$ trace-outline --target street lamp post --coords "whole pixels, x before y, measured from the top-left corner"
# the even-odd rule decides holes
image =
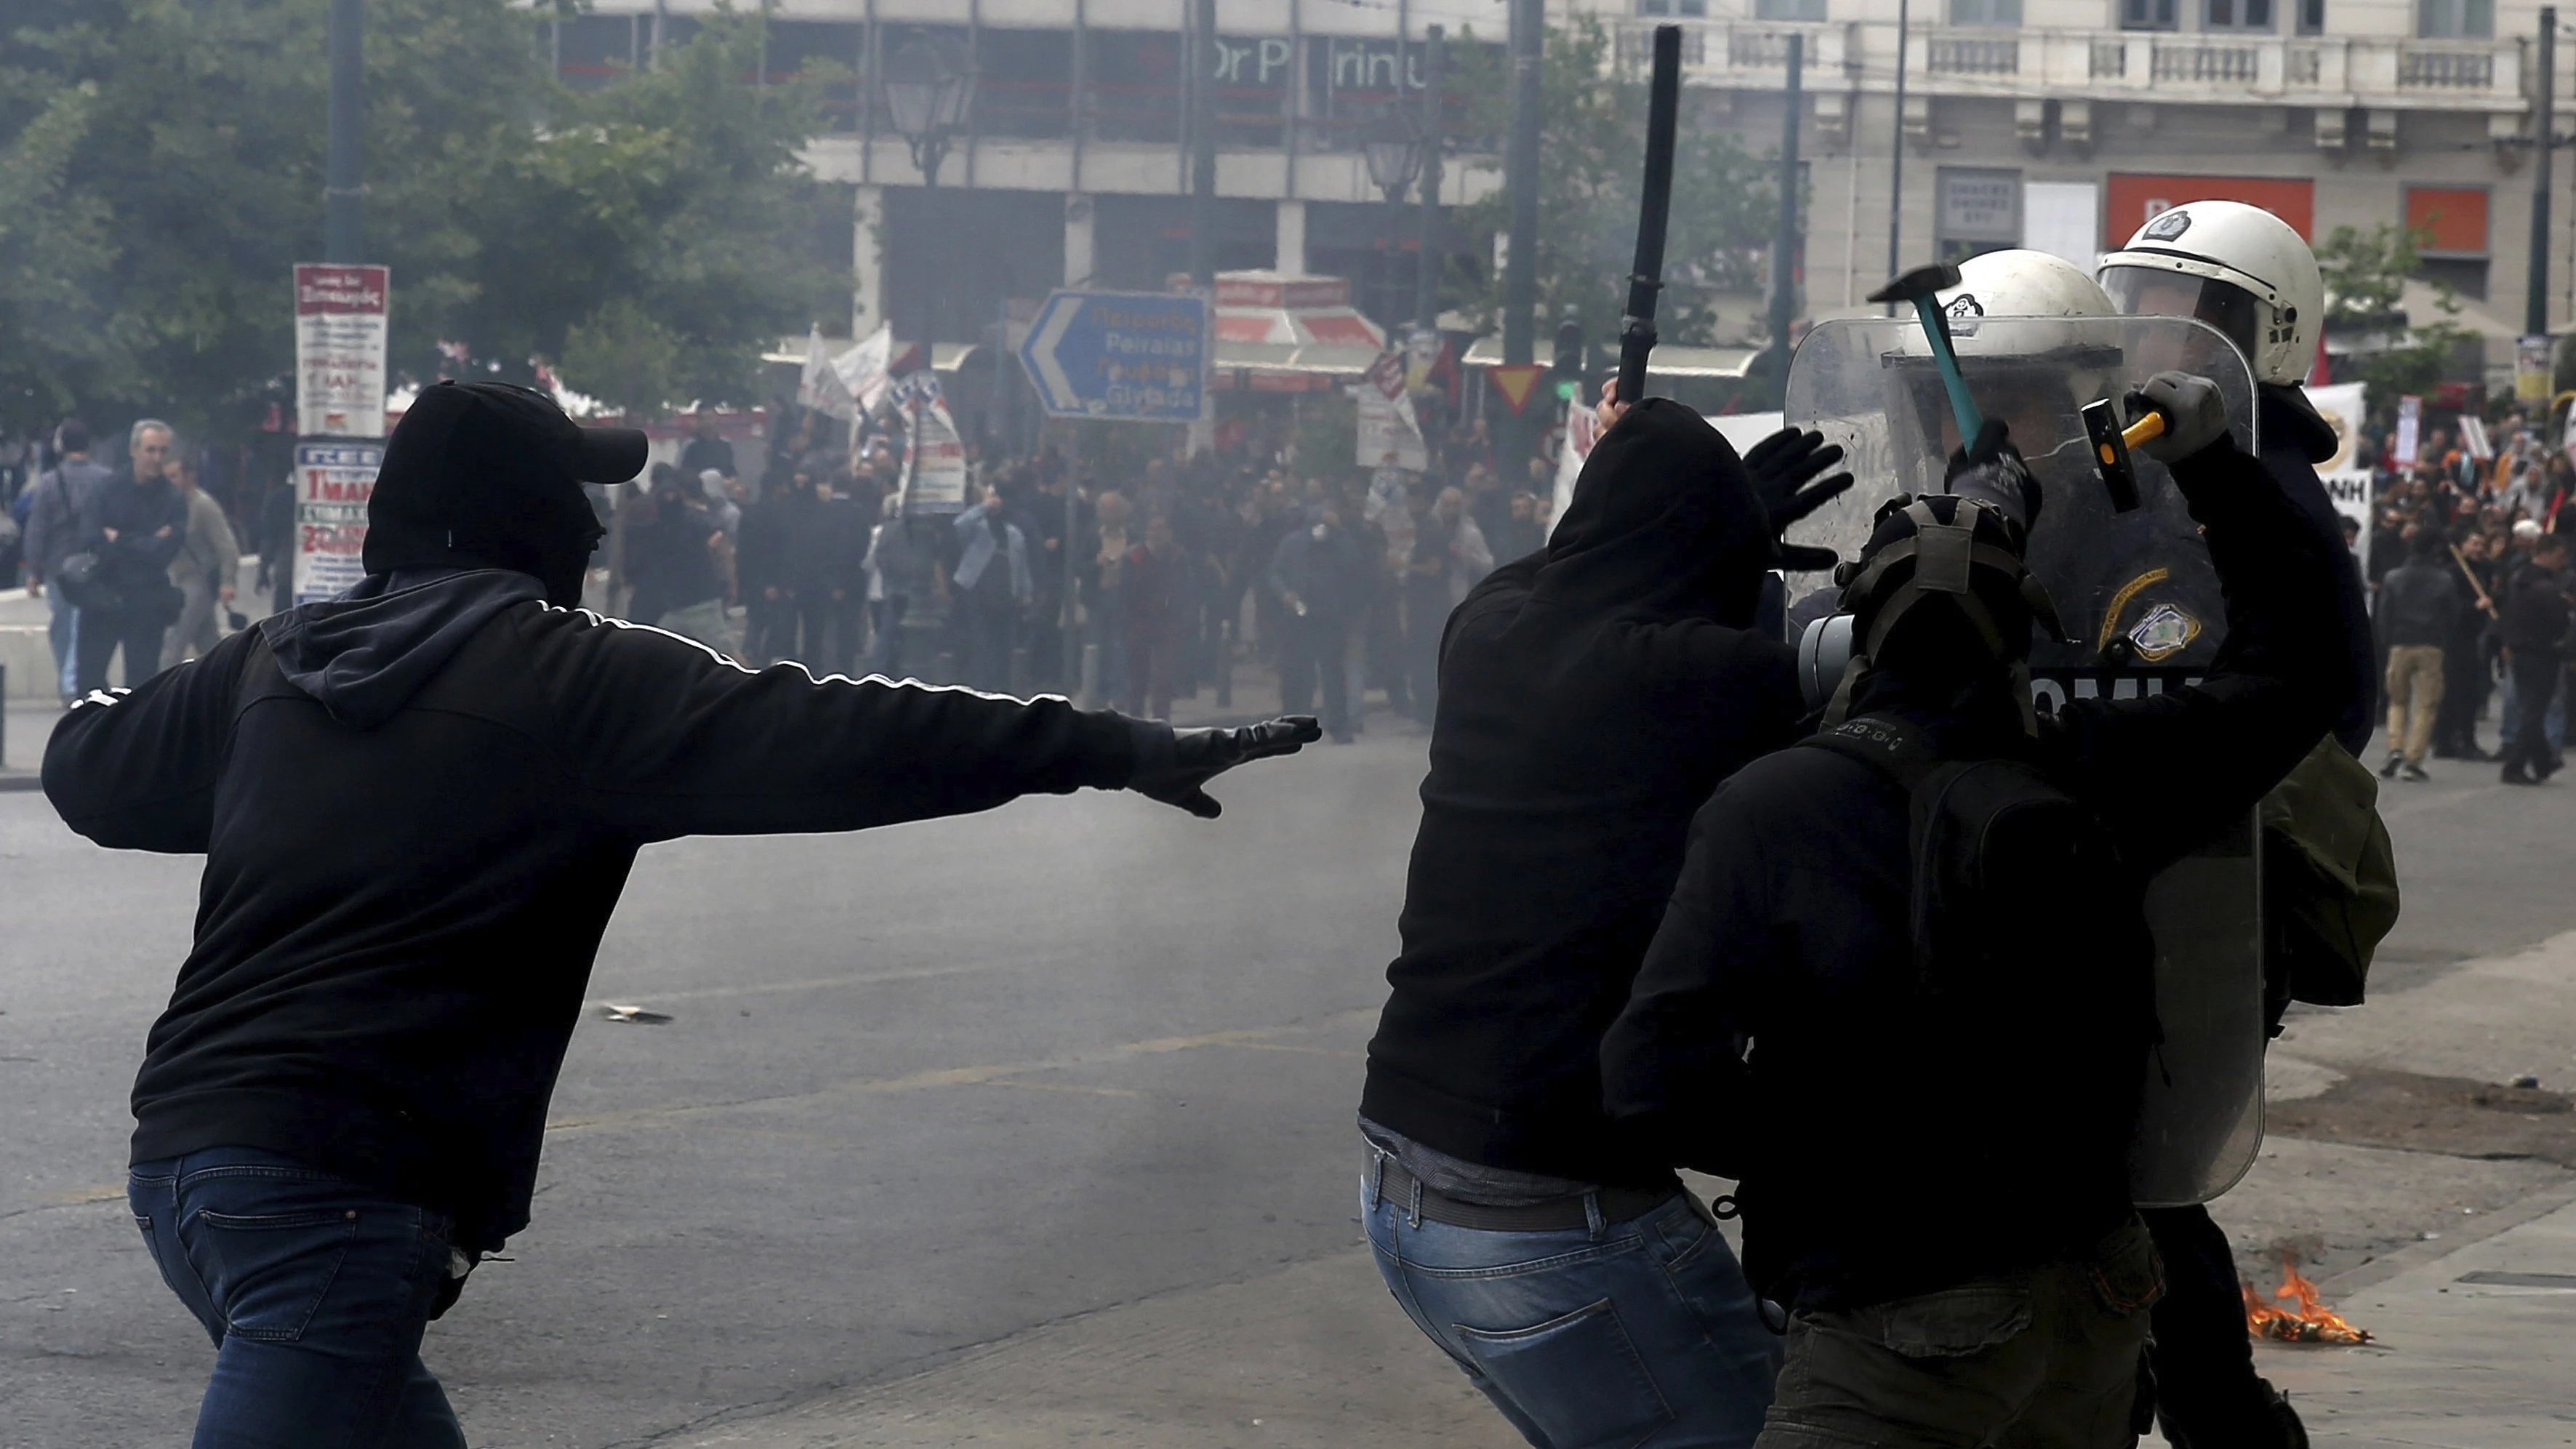
[[[917,35],[900,48],[888,63],[883,89],[894,127],[904,136],[926,187],[936,188],[938,173],[952,137],[963,129],[975,86],[974,72],[953,42]]]
[[[1400,318],[1404,313],[1396,264],[1404,197],[1419,174],[1422,149],[1412,131],[1399,117],[1390,114],[1364,149],[1369,178],[1387,201],[1388,235],[1385,269],[1388,318]]]

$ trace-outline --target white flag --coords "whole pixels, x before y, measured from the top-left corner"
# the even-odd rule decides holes
[[[881,325],[878,330],[832,361],[831,366],[863,414],[874,414],[888,389],[893,340],[890,327]]]
[[[799,405],[844,420],[851,419],[855,414],[848,390],[842,383],[828,355],[818,327],[809,330],[809,347],[800,378],[797,400]]]

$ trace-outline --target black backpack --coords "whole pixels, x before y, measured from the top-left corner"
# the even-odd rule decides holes
[[[2064,969],[2075,942],[2104,939],[2105,929],[2134,922],[2144,939],[2140,891],[2096,815],[2025,761],[2007,758],[1943,759],[1909,726],[1886,715],[1862,715],[1800,742],[1861,761],[1903,786],[1910,799],[1910,932],[1919,988],[1928,1000],[1964,1005],[2034,983],[2039,976]]]

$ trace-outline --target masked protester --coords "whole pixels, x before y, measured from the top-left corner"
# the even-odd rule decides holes
[[[2154,950],[2143,907],[2147,878],[2235,820],[2312,748],[2339,709],[2340,661],[2313,646],[2335,629],[2332,558],[2280,487],[2230,440],[2216,387],[2169,372],[2145,388],[2174,426],[2150,451],[2171,466],[2225,587],[2227,636],[2201,683],[2141,701],[2075,700],[2044,720],[2033,716],[2026,663],[2034,625],[2056,617],[2022,558],[2041,494],[1996,422],[1952,465],[1951,494],[1890,504],[1845,582],[1858,654],[1824,736],[1741,769],[1699,811],[1674,897],[1602,1050],[1606,1105],[1625,1137],[1659,1143],[1663,1161],[1739,1178],[1750,1281],[1789,1308],[1787,1360],[1759,1449],[1893,1449],[1970,1444],[2125,1449],[2161,1267],[2129,1197],[2127,1159],[2153,1032]]]
[[[1841,456],[1812,433],[1782,432],[1740,461],[1725,439],[1687,406],[1650,398],[1602,434],[1548,547],[1493,571],[1451,614],[1439,659],[1441,685],[1389,999],[1370,1050],[1360,1123],[1366,1150],[1360,1200],[1379,1269],[1395,1298],[1533,1445],[1747,1445],[1759,1427],[1780,1351],[1714,1222],[1648,1140],[1614,1129],[1601,1110],[1598,1045],[1664,909],[1692,813],[1721,777],[1792,738],[1800,711],[1791,651],[1754,623],[1768,571],[1832,562],[1779,543],[1781,530],[1850,484],[1848,473],[1815,482]]]
[[[418,1356],[424,1324],[455,1299],[472,1264],[527,1224],[546,1108],[602,933],[641,845],[687,834],[833,831],[984,810],[1028,792],[1123,787],[1213,817],[1203,782],[1243,760],[1292,751],[1317,733],[1311,720],[1186,733],[1072,705],[811,675],[795,664],[754,672],[690,641],[574,608],[600,529],[581,485],[628,480],[646,460],[641,432],[577,427],[544,395],[493,383],[426,388],[391,436],[369,508],[364,580],[340,597],[276,615],[135,691],[92,694],[51,736],[42,783],[66,823],[102,846],[207,855],[194,948],[151,1038],[133,1095],[131,1209],[161,1272],[219,1347],[197,1444],[461,1444],[443,1393]]]

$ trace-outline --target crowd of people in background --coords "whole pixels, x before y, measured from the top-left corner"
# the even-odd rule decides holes
[[[2429,429],[2409,466],[2394,461],[2393,440],[2384,438],[2366,554],[2387,704],[2385,777],[2424,780],[2426,758],[2499,762],[2507,784],[2543,781],[2563,764],[2571,611],[2566,536],[2576,532],[2576,469],[2564,451],[2545,445],[2523,414],[2501,419],[2492,459],[2479,460],[2449,429]],[[2492,757],[2478,743],[2477,726],[2493,702],[2502,750]],[[2347,524],[2360,545],[2358,524]]]
[[[1087,690],[1100,701],[1157,718],[1202,695],[1223,712],[1244,670],[1275,677],[1282,710],[1319,713],[1337,741],[1358,734],[1369,703],[1427,723],[1436,703],[1440,630],[1458,599],[1491,569],[1543,547],[1553,504],[1545,469],[1507,467],[1479,421],[1441,431],[1420,473],[1300,459],[1289,419],[1233,424],[1195,454],[1172,429],[1168,447],[1111,461],[1073,459],[1056,445],[998,458],[971,446],[964,507],[907,509],[903,433],[891,416],[858,427],[783,407],[750,469],[711,413],[690,415],[686,441],[617,506],[597,489],[606,542],[594,591],[607,611],[686,635],[753,665],[793,658],[821,672],[876,673],[1013,693]],[[2364,439],[2379,455],[2368,535],[2348,521],[2354,547],[2365,550],[2387,695],[2386,777],[2427,778],[2427,760],[2497,761],[2511,783],[2544,780],[2563,764],[2575,589],[2564,538],[2576,532],[2576,465],[2521,413],[2495,421],[2493,457],[2474,458],[2455,430],[2428,428],[2411,464],[2395,462],[2393,429]],[[262,612],[287,607],[295,522],[291,479],[257,476],[225,451],[188,447],[169,424],[145,418],[108,450],[75,418],[42,440],[0,442],[0,572],[45,600],[60,697],[151,677],[246,625],[240,568],[255,553]],[[2495,721],[2502,750],[2482,750],[2477,726]],[[200,483],[210,463],[228,476],[221,492]]]
[[[230,507],[203,483],[209,460],[240,455],[185,448],[172,425],[148,417],[131,423],[114,463],[103,461],[89,426],[77,419],[64,420],[39,446],[14,440],[0,456],[0,579],[12,580],[46,602],[56,693],[65,702],[114,683],[133,685],[212,648],[227,630],[245,627],[248,618],[236,606],[243,557],[240,524],[255,524],[262,559],[282,557],[293,537],[291,489],[282,476],[263,490],[236,466]]]
[[[659,465],[612,533],[618,610],[758,664],[792,658],[820,670],[877,672],[1000,692],[1079,691],[1139,714],[1168,718],[1176,701],[1211,695],[1214,709],[1230,708],[1240,668],[1275,672],[1283,710],[1320,713],[1334,739],[1354,737],[1369,697],[1426,722],[1435,703],[1439,629],[1468,588],[1497,565],[1543,546],[1550,499],[1502,483],[1483,429],[1470,425],[1445,436],[1425,472],[1320,466],[1298,458],[1287,428],[1236,427],[1193,455],[1174,430],[1169,448],[1114,465],[1076,462],[1055,446],[999,459],[970,448],[970,480],[962,508],[908,508],[900,430],[863,429],[805,416],[774,431],[757,489],[708,418],[676,462]]]

